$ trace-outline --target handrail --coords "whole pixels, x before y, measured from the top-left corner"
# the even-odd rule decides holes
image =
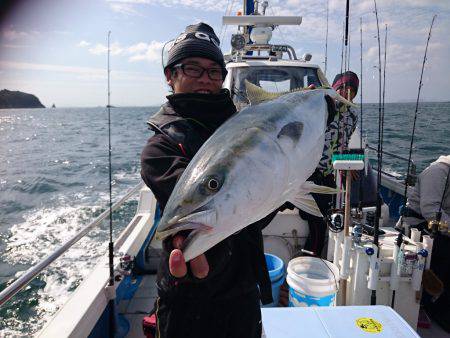
[[[408,159],[399,155],[385,151],[383,148],[383,154],[386,154],[398,159],[404,160],[404,161],[408,162]],[[369,145],[366,146],[371,150],[377,151],[377,149],[373,147],[372,147]],[[412,163],[414,163],[413,160]]]
[[[389,156],[408,162],[408,159],[402,156],[383,150],[383,154],[389,155]],[[411,160],[411,167],[409,175],[410,176],[414,178],[417,176],[416,173],[416,166],[414,162],[414,161]],[[367,144],[367,148],[374,151],[377,151],[377,149],[368,145]],[[382,170],[382,172],[390,176],[394,177],[396,177],[392,175]],[[410,183],[414,183],[412,182],[408,183],[408,184],[413,185],[415,184],[410,184]]]
[[[109,216],[109,208],[99,215],[96,219],[66,242],[54,252],[29,269],[15,281],[1,292],[0,293],[0,307],[23,288],[43,270],[50,264],[65,252],[83,237],[93,228],[100,224],[103,220]],[[113,204],[112,211],[116,211],[119,207],[142,187],[143,183],[141,182],[128,191],[120,200]]]

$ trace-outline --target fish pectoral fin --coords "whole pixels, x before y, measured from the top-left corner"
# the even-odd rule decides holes
[[[245,80],[245,86],[247,94],[247,97],[251,105],[255,105],[263,102],[275,99],[287,93],[289,92],[276,93],[273,93],[265,91],[265,90],[258,86],[252,83],[247,80]]]
[[[323,217],[323,216],[317,204],[313,198],[310,194],[306,194],[302,193],[297,195],[296,195],[290,202],[299,209],[304,211],[312,215],[319,217]]]
[[[321,186],[317,185],[310,181],[307,181],[301,185],[301,193],[308,193],[310,192],[318,194],[337,194],[345,191],[342,191],[337,188],[333,188],[325,186]]]

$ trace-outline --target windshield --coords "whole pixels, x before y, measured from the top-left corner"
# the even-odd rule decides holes
[[[312,84],[318,87],[321,83],[318,77],[316,68],[280,66],[255,66],[253,67],[244,67],[234,68],[231,70],[232,74],[231,86],[230,90],[232,95],[233,100],[238,110],[248,105],[248,101],[246,97],[245,84],[245,79],[269,92],[284,92],[300,88],[305,88]]]

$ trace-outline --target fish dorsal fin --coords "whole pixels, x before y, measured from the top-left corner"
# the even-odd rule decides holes
[[[354,107],[358,107],[357,105],[348,100],[341,96],[331,88],[328,86],[318,87],[313,89],[305,88],[298,88],[288,91],[276,93],[269,92],[256,85],[252,83],[245,79],[245,85],[248,99],[251,105],[255,105],[263,102],[275,99],[283,95],[294,92],[305,91],[323,90],[324,89],[330,91],[329,95],[338,101],[346,105]]]
[[[265,90],[258,86],[252,83],[247,80],[245,80],[245,84],[247,95],[247,97],[251,105],[255,105],[260,103],[263,102],[275,99],[287,93],[288,92],[277,93],[273,93],[265,91]]]

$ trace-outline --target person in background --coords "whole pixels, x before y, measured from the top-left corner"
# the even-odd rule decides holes
[[[421,172],[418,176],[416,185],[408,191],[408,197],[406,207],[401,210],[401,216],[396,226],[397,229],[405,230],[408,235],[410,228],[416,228],[424,232],[431,232],[428,228],[428,222],[436,220],[439,210],[441,213],[441,222],[450,226],[450,155],[440,157]],[[426,285],[424,288],[422,302],[426,311],[431,317],[436,322],[446,331],[450,334],[450,232],[448,230],[438,231],[433,234],[434,240],[430,267],[436,277],[442,282],[443,290],[439,296],[428,294]]]
[[[328,100],[328,109],[332,114],[327,124],[327,128],[325,134],[325,142],[322,157],[315,171],[308,180],[320,185],[336,188],[336,184],[332,162],[332,155],[342,150],[347,149],[349,142],[351,136],[356,127],[357,117],[356,113],[349,107],[339,102]],[[309,232],[303,251],[305,254],[320,257],[325,243],[327,227],[327,223],[324,218],[315,216],[301,210],[299,210],[300,217],[308,222]],[[359,79],[355,73],[350,71],[336,75],[332,87],[342,96],[352,102],[358,91]],[[333,195],[317,194],[311,193],[312,196],[316,202],[322,214],[326,216],[333,205]],[[280,299],[279,304],[283,306],[288,306],[289,290],[286,282],[280,287]]]
[[[436,215],[440,208],[442,213],[441,221],[450,223],[450,190],[449,188],[450,182],[447,178],[450,168],[450,155],[445,156],[440,156],[437,160],[433,162],[418,175],[417,184],[408,191],[408,197],[406,206],[401,212],[401,217],[397,223],[396,227],[400,229],[405,228],[405,233],[408,234],[411,227],[416,228],[420,230],[427,229],[428,222],[436,219]]]
[[[157,278],[158,297],[155,305],[157,338],[243,338],[260,338],[262,330],[260,304],[272,303],[271,284],[264,255],[261,229],[268,225],[275,215],[276,211],[264,219],[249,226],[229,237],[187,264],[180,249],[186,234],[178,234],[163,241],[163,251]],[[215,130],[236,112],[228,90],[221,87],[227,73],[222,52],[219,47],[219,40],[211,27],[204,23],[189,26],[175,41],[169,52],[164,74],[174,94],[167,96],[168,102],[147,122],[155,134],[150,138],[141,155],[141,177],[154,194],[162,212],[179,178],[199,149]]]
[[[318,185],[322,185],[335,188],[336,184],[331,160],[333,154],[348,148],[349,141],[352,134],[356,127],[357,119],[356,113],[349,107],[339,102],[334,108],[335,102],[328,102],[328,109],[334,112],[332,121],[328,121],[325,137],[325,143],[322,157],[316,170],[309,179]],[[312,215],[300,210],[299,213],[302,218],[308,221],[309,229],[309,234],[305,244],[304,250],[309,252],[316,256],[320,256],[322,252],[325,241],[327,226],[326,222],[323,218]],[[352,102],[358,91],[359,79],[355,73],[350,71],[336,75],[332,87],[342,96]],[[312,194],[324,217],[332,206],[333,195],[317,194]]]

